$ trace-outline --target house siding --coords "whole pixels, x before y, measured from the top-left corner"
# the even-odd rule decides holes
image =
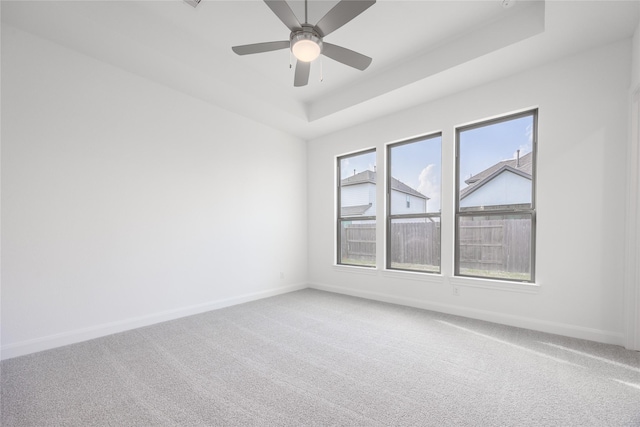
[[[509,171],[505,171],[500,174],[477,189],[460,201],[460,207],[467,207],[520,204],[531,203],[531,180]]]
[[[357,206],[371,204],[371,207],[361,215],[366,216],[375,215],[376,204],[375,200],[376,188],[374,184],[366,182],[358,184],[345,186],[341,187],[341,207]]]
[[[391,194],[391,212],[394,214],[403,214],[426,213],[427,201],[426,199],[421,198],[401,192],[393,190]],[[407,197],[409,198],[410,206],[407,208]]]

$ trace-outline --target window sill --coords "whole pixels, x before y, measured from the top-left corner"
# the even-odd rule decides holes
[[[505,281],[498,281],[489,279],[465,277],[446,277],[441,274],[433,273],[425,273],[408,271],[381,269],[369,267],[334,264],[333,269],[338,272],[361,275],[380,276],[396,279],[410,280],[427,284],[441,285],[448,283],[452,286],[494,290],[512,292],[530,294],[538,294],[541,288],[539,284]]]
[[[452,286],[456,286],[465,287],[487,289],[521,293],[534,294],[540,293],[540,285],[533,283],[528,283],[504,281],[497,281],[488,279],[460,277],[452,277],[448,280]]]
[[[443,282],[443,278],[442,274],[438,273],[421,272],[407,271],[386,269],[381,271],[381,275],[387,277],[401,279],[412,280],[421,282],[425,283],[442,284]]]
[[[369,275],[373,276],[378,275],[379,271],[376,267],[369,267],[349,265],[334,264],[333,267],[335,271],[354,274],[362,274]]]

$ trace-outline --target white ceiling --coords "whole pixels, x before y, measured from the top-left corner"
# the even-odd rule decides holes
[[[326,41],[357,51],[373,58],[371,66],[365,71],[358,71],[327,58],[313,62],[309,85],[295,89],[288,50],[237,57],[230,46],[288,39],[289,31],[261,0],[203,0],[196,9],[179,0],[149,1],[6,1],[2,2],[2,21],[74,49],[100,60],[305,139],[309,139],[511,74],[564,56],[631,36],[638,22],[640,3],[636,1],[517,1],[509,8],[503,8],[502,0],[441,1],[413,0],[380,0],[355,19],[326,37]],[[310,0],[308,22],[315,23],[336,4],[336,0]],[[291,9],[304,21],[304,2],[290,1]]]

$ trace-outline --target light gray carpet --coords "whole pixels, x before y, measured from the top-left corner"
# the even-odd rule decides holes
[[[546,334],[308,289],[2,362],[1,371],[1,426],[349,426],[640,426],[640,353],[612,346]]]

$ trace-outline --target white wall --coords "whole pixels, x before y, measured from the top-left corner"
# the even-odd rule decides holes
[[[631,82],[629,90],[630,119],[627,170],[627,198],[625,232],[626,236],[625,271],[625,304],[624,308],[625,318],[625,347],[636,350],[640,350],[640,199],[639,195],[640,189],[640,25],[638,25],[632,39],[632,63]]]
[[[630,87],[634,88],[640,85],[640,23],[636,28],[636,29],[632,38],[632,67],[631,82]]]
[[[307,259],[306,248],[306,146],[302,141],[49,42],[3,25],[2,32],[2,357],[6,358],[306,286]]]
[[[309,280],[313,287],[427,308],[572,336],[619,344],[623,343],[623,303],[625,172],[628,121],[628,91],[631,80],[631,41],[627,40],[574,56],[445,98],[310,141],[308,145],[309,183]],[[535,286],[453,277],[453,246],[454,130],[456,126],[537,106],[539,110],[537,269]],[[429,276],[397,272],[374,271],[333,265],[334,161],[336,155],[376,145],[379,165],[383,165],[384,143],[442,130],[443,134],[442,227],[442,276]],[[383,266],[384,244],[378,244],[378,265]],[[383,221],[379,221],[378,241],[383,242]],[[383,218],[384,203],[378,203],[378,217]],[[457,287],[459,295],[454,295],[451,287]],[[378,188],[380,201],[385,194]]]

